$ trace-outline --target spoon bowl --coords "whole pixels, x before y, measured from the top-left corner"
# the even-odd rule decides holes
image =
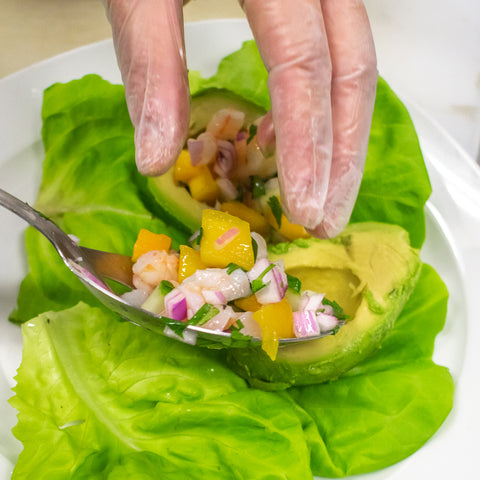
[[[192,325],[155,314],[130,304],[121,297],[115,294],[106,281],[110,279],[132,288],[132,261],[130,257],[124,255],[96,250],[79,245],[76,238],[67,234],[48,218],[30,206],[4,190],[0,188],[0,205],[6,208],[27,222],[45,236],[52,244],[65,264],[78,278],[106,307],[115,312],[125,319],[139,326],[189,344],[218,349],[223,348],[241,348],[261,345],[261,339],[251,337],[236,331],[232,333],[207,329],[196,325]],[[279,339],[280,346],[317,339],[332,334],[330,330],[317,336],[302,338]]]

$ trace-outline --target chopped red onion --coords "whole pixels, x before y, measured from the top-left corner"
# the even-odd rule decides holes
[[[281,295],[281,298],[283,298],[288,287],[288,280],[286,274],[285,274],[283,266],[281,267],[277,264],[271,271],[273,278],[274,281]]]
[[[258,302],[262,304],[267,304],[276,303],[282,300],[288,287],[288,281],[282,263],[276,262],[273,267],[263,276],[262,281],[265,286],[254,293]],[[249,277],[252,281],[261,277],[262,273],[272,264],[266,259],[260,259],[257,263],[261,265],[267,265],[258,274],[257,272],[256,265],[249,273]],[[253,271],[256,275],[250,275]]]
[[[323,312],[325,314],[334,316],[334,310],[332,306],[330,305],[325,305],[323,303],[320,309],[322,313]]]
[[[268,268],[271,262],[266,258],[259,258],[255,263],[251,270],[248,271],[247,274],[250,281],[251,282],[256,279],[264,272],[266,268]]]
[[[165,296],[165,316],[172,319],[182,321],[187,318],[187,301],[185,295],[179,289],[174,289]]]
[[[198,293],[190,291],[189,289],[180,287],[184,293],[187,300],[187,317],[188,319],[192,318],[195,313],[202,307],[205,301],[202,295]]]
[[[236,143],[237,142],[240,142],[244,140],[247,140],[247,132],[243,130],[239,132],[238,132],[235,138]]]
[[[312,336],[319,335],[320,329],[316,319],[316,314],[312,311],[299,311],[293,313],[293,327],[296,338],[300,338]]]
[[[268,258],[267,246],[264,237],[256,232],[251,232],[251,236],[255,241],[257,245],[257,257],[256,255],[257,260],[264,259]]]
[[[223,178],[221,177],[217,179],[217,184],[219,187],[222,193],[223,198],[226,200],[233,200],[238,197],[238,192],[236,187],[235,186],[228,178]]]
[[[310,291],[306,291],[302,294],[299,305],[299,310],[305,310],[314,311],[321,310],[325,307],[323,304],[324,294],[317,293]]]
[[[204,132],[197,137],[197,139],[188,139],[187,144],[188,150],[190,155],[190,159],[193,166],[201,165],[205,165],[213,161],[217,154],[217,143],[215,138],[208,132]]]
[[[327,332],[333,329],[340,324],[338,320],[335,316],[326,314],[321,312],[317,312],[316,315],[316,320],[320,329],[321,332]]]
[[[208,303],[212,304],[216,306],[227,303],[225,297],[225,295],[220,291],[214,291],[206,289],[202,291],[202,295],[205,301],[205,303]]]
[[[215,161],[214,172],[220,177],[227,178],[232,171],[235,167],[237,162],[237,154],[235,149],[232,143],[228,141],[224,140],[217,140],[218,154]]]

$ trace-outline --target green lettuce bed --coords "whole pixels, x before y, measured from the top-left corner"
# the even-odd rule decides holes
[[[449,293],[434,270],[425,264],[418,284],[392,331],[378,352],[335,382],[274,393],[254,390],[225,366],[224,352],[195,348],[154,334],[126,322],[105,310],[63,265],[49,243],[32,228],[26,232],[29,273],[20,287],[18,306],[10,320],[23,324],[24,351],[11,404],[20,411],[14,434],[24,445],[12,479],[229,479],[307,479],[313,476],[338,477],[377,470],[399,461],[418,450],[437,430],[452,408],[453,382],[447,369],[432,363],[434,338],[444,325]],[[186,236],[158,218],[144,179],[137,174],[134,159],[133,132],[126,108],[123,89],[91,74],[79,80],[51,86],[45,93],[42,116],[45,153],[42,181],[35,206],[87,246],[129,254],[140,227],[168,232],[178,244]],[[404,107],[383,80],[379,81],[366,169],[352,221],[380,221],[399,224],[409,231],[413,245],[420,248],[425,236],[424,205],[431,189],[414,128]],[[248,41],[241,50],[223,59],[214,77],[205,80],[194,72],[190,77],[192,93],[213,86],[228,88],[268,108],[266,75],[254,44]]]

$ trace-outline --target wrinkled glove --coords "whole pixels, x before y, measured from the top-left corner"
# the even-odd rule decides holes
[[[375,49],[365,8],[360,0],[240,0],[252,30],[269,75],[268,85],[272,104],[272,115],[267,116],[273,123],[273,129],[263,124],[263,132],[274,132],[283,209],[290,221],[304,225],[316,237],[331,237],[339,233],[349,220],[361,181],[366,154],[375,97],[377,76]],[[184,54],[182,0],[103,0],[112,26],[114,42],[126,92],[127,103],[135,130],[136,160],[140,172],[147,175],[158,175],[165,172],[178,156],[187,135],[189,119],[188,81]]]

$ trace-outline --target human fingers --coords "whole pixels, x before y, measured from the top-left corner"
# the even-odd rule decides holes
[[[376,56],[373,38],[366,10],[361,0],[321,0],[324,21],[332,64],[331,99],[332,108],[333,148],[329,183],[322,222],[310,232],[316,236],[323,237],[331,237],[340,233],[348,222],[360,187],[367,150],[376,91],[377,77]]]
[[[278,175],[281,188],[283,209],[290,220],[312,229],[321,225],[329,181],[333,141],[330,94],[331,76],[331,65],[320,0],[292,0],[279,2],[275,0],[244,0],[242,3],[265,65],[269,73],[268,85],[272,104],[273,123],[275,128]]]
[[[182,0],[103,0],[109,20],[111,24],[116,53],[125,89],[127,104],[132,122],[135,128],[136,163],[140,173],[147,175],[159,175],[165,172],[177,157],[187,136],[189,117],[188,81],[184,49]]]

